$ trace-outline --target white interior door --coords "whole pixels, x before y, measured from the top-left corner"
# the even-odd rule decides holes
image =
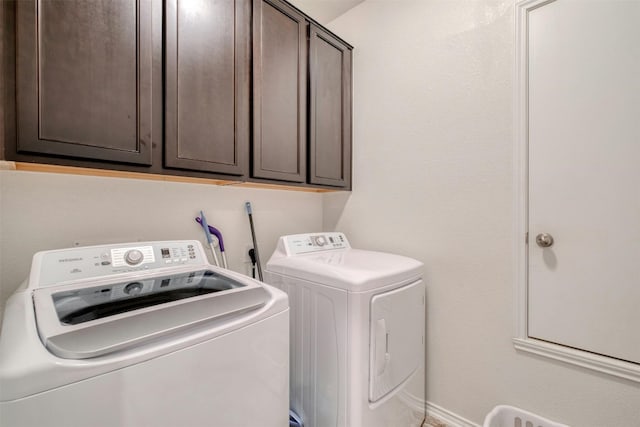
[[[555,0],[530,12],[528,41],[529,159],[528,333],[530,337],[640,364],[640,0]],[[555,241],[550,247],[540,247],[536,242],[536,235],[547,232]]]

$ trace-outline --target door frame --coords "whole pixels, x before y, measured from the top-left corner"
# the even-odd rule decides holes
[[[517,3],[515,8],[516,30],[514,89],[514,175],[514,208],[515,218],[514,242],[515,268],[514,287],[515,325],[513,343],[516,350],[541,356],[640,383],[640,365],[615,359],[536,339],[529,337],[527,324],[528,314],[528,186],[528,149],[529,145],[528,134],[528,104],[529,100],[528,81],[528,18],[531,11],[559,0],[522,0]]]

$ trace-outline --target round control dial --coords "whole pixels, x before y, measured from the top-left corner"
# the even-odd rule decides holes
[[[140,294],[143,288],[143,284],[139,282],[134,282],[127,284],[124,289],[124,293],[128,295],[133,296]]]
[[[144,256],[142,252],[136,249],[132,249],[132,250],[127,251],[124,256],[125,261],[129,264],[132,265],[136,265],[142,262],[144,258]]]
[[[316,236],[315,239],[316,246],[317,245],[321,247],[327,244],[327,242],[324,236]]]

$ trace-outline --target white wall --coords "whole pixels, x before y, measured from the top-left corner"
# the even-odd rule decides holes
[[[316,231],[322,228],[322,199],[320,194],[280,190],[249,189],[233,187],[114,178],[94,177],[2,170],[0,174],[0,304],[4,307],[5,300],[28,275],[32,256],[36,251],[74,246],[76,242],[82,245],[150,240],[197,239],[206,244],[202,229],[194,220],[200,210],[204,211],[208,221],[222,232],[231,270],[249,274],[246,251],[252,240],[244,203],[251,200],[260,254],[264,265],[273,251],[279,235]]]
[[[329,24],[330,28],[354,45],[354,190],[351,195],[340,193],[324,195],[324,228],[345,231],[355,246],[401,253],[417,258],[426,264],[427,292],[427,398],[431,402],[479,424],[491,407],[505,402],[574,426],[640,426],[640,385],[516,352],[511,343],[514,329],[513,256],[512,103],[514,49],[514,10],[512,0],[367,0]]]

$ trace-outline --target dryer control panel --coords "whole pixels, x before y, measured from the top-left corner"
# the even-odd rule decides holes
[[[321,251],[345,249],[351,248],[345,234],[338,232],[327,232],[325,233],[313,233],[284,236],[284,243],[286,247],[286,251],[288,255],[295,255]]]
[[[151,270],[184,265],[200,265],[207,264],[207,258],[199,241],[163,241],[161,242],[138,242],[134,243],[73,248],[40,252],[34,258],[34,262],[39,264],[38,287],[49,286],[64,282],[95,277],[102,277],[111,275],[137,271],[146,272]]]

